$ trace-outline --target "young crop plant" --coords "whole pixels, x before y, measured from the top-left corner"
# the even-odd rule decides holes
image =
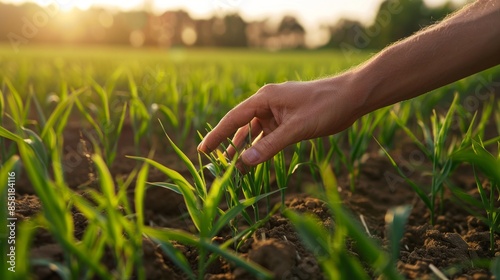
[[[63,151],[63,142],[62,133],[67,124],[73,106],[80,95],[85,91],[85,87],[68,93],[66,86],[62,88],[61,97],[60,101],[55,107],[53,111],[47,117],[42,110],[37,110],[38,116],[38,120],[28,120],[23,117],[21,119],[19,115],[28,115],[25,112],[29,111],[29,106],[22,106],[22,100],[20,95],[11,87],[11,97],[7,107],[14,117],[7,114],[5,115],[12,121],[14,126],[11,131],[2,126],[1,129],[1,136],[14,142],[18,142],[21,139],[29,145],[36,154],[44,168],[48,168],[49,165],[62,171],[63,169],[61,158]],[[29,96],[27,104],[34,103],[36,108],[41,108],[36,97],[33,95]],[[63,182],[63,171],[54,173],[57,182]],[[2,138],[2,153],[7,154],[4,144],[4,140]],[[8,155],[14,154],[15,145],[12,145]],[[34,129],[29,129],[24,125],[29,121]]]
[[[128,220],[119,211],[122,205],[127,209],[126,185],[131,183],[131,176],[124,187],[120,187],[119,192],[115,194],[115,186],[110,174],[102,158],[98,154],[92,157],[99,173],[99,183],[102,193],[88,190],[94,200],[88,201],[71,190],[65,181],[62,161],[63,139],[61,133],[66,124],[73,105],[78,97],[85,89],[69,93],[63,91],[61,100],[47,118],[42,111],[38,110],[40,136],[35,131],[21,127],[16,134],[0,126],[0,137],[8,139],[15,143],[24,169],[43,207],[43,212],[21,227],[25,229],[20,235],[18,249],[23,248],[25,253],[18,255],[24,257],[25,264],[18,267],[21,278],[28,278],[31,265],[37,265],[46,266],[52,269],[63,279],[77,279],[97,277],[104,279],[117,278],[130,278],[135,270],[140,274],[142,265],[136,252],[140,252],[142,243],[128,241],[124,236],[142,236],[141,232],[134,234],[126,231],[133,228]],[[63,262],[58,262],[48,259],[34,259],[29,264],[27,255],[31,238],[37,227],[42,227],[47,229],[61,247],[63,254]],[[73,207],[81,211],[89,222],[81,240],[75,237],[75,224],[71,215]],[[106,250],[112,250],[116,263],[116,269],[109,271],[100,261]],[[99,147],[95,146],[95,150],[100,154]],[[33,98],[33,102],[37,104],[37,100]]]
[[[240,192],[246,199],[264,194],[270,195],[276,191],[271,191],[271,173],[273,169],[276,176],[276,183],[281,195],[281,206],[284,207],[285,193],[290,177],[295,171],[299,165],[302,143],[296,144],[288,169],[285,157],[285,152],[281,151],[275,155],[272,161],[267,161],[255,167],[249,168],[244,176],[240,172],[235,172],[226,193],[226,202],[229,206],[238,204]],[[231,166],[225,156],[225,152],[228,148],[223,145],[224,154],[218,150],[214,153],[206,155],[212,162],[204,167],[209,170],[213,176],[220,176]],[[254,221],[260,220],[259,216],[260,214],[259,205],[255,203],[252,207],[254,211]],[[270,196],[266,196],[266,201],[267,213],[269,214],[271,210]],[[245,213],[242,215],[249,224],[253,223],[251,218]],[[252,142],[252,136],[248,135],[247,144]],[[230,145],[237,150],[237,148],[231,140],[228,140]],[[237,160],[239,152],[233,156]],[[208,127],[211,131],[212,128],[209,124]],[[246,148],[251,146],[248,144]],[[202,138],[201,134],[198,135]]]
[[[100,277],[111,277],[111,275],[98,260],[98,258],[88,258],[89,255],[94,255],[97,253],[90,248],[81,246],[74,236],[74,222],[68,207],[67,201],[73,201],[72,191],[64,184],[62,170],[58,165],[57,153],[53,153],[52,164],[52,169],[54,174],[50,177],[48,168],[39,157],[41,145],[34,143],[33,139],[25,139],[10,132],[0,127],[0,136],[8,138],[16,142],[21,160],[25,170],[42,204],[44,210],[43,214],[34,219],[35,226],[42,226],[48,229],[58,243],[62,246],[64,258],[67,268],[61,270],[62,264],[58,263],[54,263],[48,260],[38,261],[38,264],[44,264],[50,267],[55,267],[60,276],[64,279],[74,279],[86,274],[88,269],[93,272],[89,275],[97,275]],[[28,275],[28,272],[20,270],[20,275]],[[29,230],[20,234],[26,234],[33,233],[33,230]],[[29,244],[30,238],[25,236],[24,240]],[[20,247],[29,245],[20,243]],[[28,265],[23,267],[27,269]]]
[[[128,75],[129,89],[130,90],[129,113],[130,120],[134,134],[134,143],[137,155],[139,152],[139,146],[141,141],[146,135],[150,134],[151,126],[151,117],[150,113],[147,108],[147,107],[139,96],[138,87],[130,71]]]
[[[261,212],[258,202],[251,205],[253,212],[253,218],[248,212],[244,211],[229,222],[229,226],[232,232],[234,243],[233,245],[237,250],[244,240],[249,236],[272,215],[278,210],[277,204],[273,209],[269,197],[278,191],[271,191],[270,168],[270,160],[252,168],[244,175],[234,169],[231,177],[228,181],[227,187],[220,191],[224,192],[226,207],[229,209],[237,207],[241,204],[241,195],[246,199],[252,199],[255,197],[265,197],[266,215],[264,218],[260,218]],[[209,159],[210,163],[202,167],[208,170],[215,178],[224,176],[234,164],[239,154],[237,154],[231,163],[219,149],[214,152],[206,155]],[[239,226],[242,219],[251,227],[246,231],[240,232]],[[282,192],[285,190],[278,189]],[[200,166],[202,165],[200,160]]]
[[[316,255],[326,279],[371,279],[364,269],[360,260],[347,250],[346,242],[350,237],[355,243],[360,256],[373,268],[375,274],[379,275],[385,279],[403,279],[397,272],[395,260],[400,245],[393,245],[391,258],[370,238],[364,232],[361,226],[342,206],[338,191],[336,179],[329,165],[325,162],[319,166],[325,192],[318,196],[327,204],[335,224],[332,228],[325,228],[319,220],[310,214],[300,214],[290,210],[285,210],[285,215],[292,223],[305,244]],[[406,209],[401,216],[396,212],[397,218],[393,215],[392,220],[391,234],[395,238],[402,236],[403,227],[406,219],[407,211]],[[392,221],[398,221],[400,225],[395,225]],[[399,239],[391,243],[399,242]]]
[[[175,66],[166,68],[144,70],[144,75],[137,85],[133,75],[129,71],[127,76],[129,84],[130,96],[130,105],[135,106],[130,115],[135,131],[140,131],[147,136],[149,142],[152,136],[157,132],[152,125],[147,123],[159,118],[173,128],[178,129],[181,118],[179,107],[181,101],[176,82],[177,82],[176,70]],[[186,139],[182,139],[183,143]]]
[[[370,113],[370,114],[364,116],[355,122],[351,127],[346,130],[346,134],[341,134],[345,137],[347,137],[347,141],[349,148],[347,151],[342,149],[341,143],[339,143],[341,138],[335,137],[331,139],[330,144],[332,145],[335,156],[339,158],[341,163],[346,167],[349,173],[349,179],[351,192],[355,190],[355,186],[359,173],[362,158],[365,154],[367,152],[368,146],[373,137],[374,130],[385,116],[385,114]],[[326,157],[331,157],[330,151]],[[318,156],[318,158],[322,158],[322,156]]]
[[[411,213],[412,208],[409,204],[392,208],[388,210],[385,216],[385,220],[387,227],[387,233],[389,241],[389,246],[391,261],[392,265],[397,265],[398,260],[400,255],[400,244],[405,232],[405,226]]]
[[[10,251],[10,246],[12,242],[10,238],[10,230],[7,223],[10,216],[12,207],[15,202],[11,199],[15,197],[11,190],[9,193],[9,177],[13,178],[15,174],[19,174],[19,170],[20,162],[19,158],[16,154],[0,164],[0,178],[1,182],[7,182],[0,185],[0,205],[4,206],[0,211],[0,244],[3,244],[0,247],[0,259],[1,263],[0,268],[1,269],[0,274],[1,279],[7,279],[9,272],[10,274],[9,267],[10,255],[13,255]]]
[[[341,132],[335,135],[327,137],[329,145],[325,145],[325,138],[317,138],[309,140],[311,147],[309,154],[309,162],[303,162],[297,164],[295,168],[301,167],[305,165],[309,166],[310,173],[313,177],[314,181],[319,182],[322,180],[318,178],[319,168],[319,164],[323,162],[329,162],[334,161],[334,171],[338,174],[341,170],[341,166],[345,159],[345,157],[339,156],[335,157],[333,156],[343,152],[338,150],[340,146],[339,142],[344,138],[344,132]],[[300,155],[301,154],[300,147],[297,147],[297,154]]]
[[[108,166],[112,165],[116,157],[118,142],[124,123],[127,110],[127,103],[123,103],[121,106],[117,106],[120,110],[111,105],[110,96],[113,87],[109,85],[105,88],[100,85],[96,82],[92,80],[92,88],[97,94],[101,103],[99,106],[100,110],[97,110],[96,115],[92,115],[90,112],[92,111],[79,100],[76,101],[76,105],[86,121],[90,124],[94,132],[86,136],[91,138],[90,141],[97,141],[101,143],[103,154],[105,161]],[[97,136],[97,140],[92,138]],[[109,84],[114,84],[113,82]]]
[[[5,117],[15,124],[16,128],[16,132],[19,132],[20,128],[26,126],[28,123],[28,116],[30,109],[31,104],[28,98],[25,103],[21,96],[10,80],[7,78],[3,78],[3,89],[1,102],[2,108],[2,120],[3,122]]]
[[[16,152],[12,149],[15,148],[14,145],[10,145],[10,151],[8,151],[6,140],[4,137],[0,137],[0,164],[3,164],[8,159],[12,157],[12,155]],[[5,103],[4,94],[2,90],[0,88],[0,126],[4,128],[4,125]]]
[[[401,102],[391,106],[389,106],[380,110],[375,111],[374,113],[383,115],[385,115],[381,117],[381,120],[376,129],[377,134],[377,138],[381,145],[388,149],[394,148],[394,144],[396,139],[396,134],[400,127],[397,122],[394,121],[394,116],[398,116],[399,122],[402,125],[406,125],[411,115],[412,111],[412,104],[408,102]]]
[[[224,211],[218,207],[223,189],[231,176],[232,168],[222,177],[216,179],[208,192],[202,193],[203,201],[199,198],[190,183],[174,171],[165,168],[149,159],[139,172],[133,171],[125,181],[117,179],[117,185],[103,159],[97,145],[93,148],[97,151],[91,158],[97,169],[99,190],[87,190],[88,199],[81,196],[69,188],[64,181],[63,170],[57,166],[61,156],[55,151],[52,155],[52,169],[45,166],[37,151],[43,146],[33,140],[29,141],[0,127],[0,136],[8,138],[16,142],[24,168],[40,199],[44,209],[43,213],[22,226],[24,230],[20,237],[19,248],[29,248],[36,227],[46,228],[52,235],[63,251],[63,261],[57,261],[44,258],[31,260],[31,265],[20,266],[19,275],[29,276],[29,270],[32,265],[49,267],[63,279],[87,279],[95,277],[102,279],[124,279],[134,277],[145,279],[142,250],[143,234],[158,242],[167,255],[192,279],[202,279],[209,264],[219,255],[248,270],[251,274],[263,279],[270,279],[272,275],[260,266],[244,260],[228,248],[233,243],[244,235],[262,225],[263,221],[256,222],[251,228],[241,232],[236,238],[220,245],[211,243],[212,238],[238,214],[265,196],[256,197],[243,201],[237,206]],[[198,236],[180,230],[168,229],[158,229],[144,226],[143,201],[149,163],[170,175],[179,190],[183,190],[195,224],[199,230]],[[187,265],[186,258],[171,244],[173,240],[198,247],[200,254],[199,266],[196,273]],[[71,209],[76,209],[85,216],[88,223],[80,239],[74,236],[75,223],[71,214]],[[127,198],[127,189],[136,177],[135,208],[137,212],[133,213]],[[5,164],[5,170],[11,169],[18,160],[14,157]],[[102,263],[105,256],[111,256],[112,267],[108,268]],[[197,175],[197,183],[203,183],[196,170],[192,169]],[[188,160],[182,153],[182,160]],[[3,168],[0,177],[5,176]],[[205,190],[206,185],[200,185]],[[188,189],[193,191],[190,195]]]
[[[167,138],[178,157],[185,165],[191,174],[194,185],[179,173],[149,158],[139,157],[129,157],[146,163],[159,170],[172,180],[172,183],[152,183],[151,185],[166,188],[182,195],[189,215],[198,233],[194,235],[181,230],[173,229],[145,229],[146,234],[159,243],[168,256],[179,256],[180,252],[170,245],[170,241],[174,240],[183,244],[197,246],[199,253],[197,275],[187,267],[182,257],[177,258],[181,268],[192,278],[202,279],[209,265],[215,260],[217,256],[221,256],[241,266],[255,276],[265,278],[271,278],[270,274],[260,266],[243,260],[227,248],[232,244],[261,225],[262,220],[252,221],[249,228],[235,235],[232,240],[226,242],[219,246],[211,244],[211,240],[225,227],[230,225],[239,215],[245,216],[245,209],[254,205],[260,200],[271,194],[267,193],[248,197],[242,200],[237,199],[234,188],[235,166],[235,158],[230,164],[220,152],[214,160],[219,162],[214,168],[217,172],[224,170],[222,174],[216,177],[209,188],[202,173],[203,167],[198,170],[189,159],[165,132]],[[225,192],[230,192],[229,207],[226,211],[219,207]]]
[[[480,197],[481,201],[477,202],[473,197],[456,188],[452,189],[457,196],[472,206],[481,209],[486,213],[486,217],[469,209],[476,216],[488,225],[490,236],[490,253],[493,255],[495,251],[495,234],[500,232],[500,208],[497,203],[500,198],[500,149],[496,157],[485,148],[484,143],[476,141],[472,141],[471,146],[467,147],[455,152],[452,156],[453,160],[460,162],[466,162],[471,164],[473,168],[475,181]],[[488,183],[486,185],[479,177],[478,170],[487,178]],[[500,141],[497,146],[500,148]]]
[[[397,164],[384,147],[379,144],[399,174],[413,189],[424,203],[430,212],[430,221],[433,225],[435,221],[437,206],[442,211],[444,188],[450,185],[449,178],[460,163],[452,159],[452,156],[455,151],[468,147],[473,139],[483,135],[491,110],[485,109],[475,129],[477,112],[472,118],[465,132],[458,136],[452,134],[452,125],[457,118],[462,118],[455,113],[460,109],[458,94],[455,94],[453,101],[448,111],[445,116],[439,116],[435,110],[431,118],[430,128],[420,117],[419,122],[423,136],[423,141],[419,140],[417,136],[393,113],[393,117],[398,124],[432,163],[431,178],[431,183],[429,194],[421,187],[416,183],[409,179],[401,168]],[[485,144],[495,143],[499,137],[485,141]]]
[[[283,208],[285,204],[285,191],[288,185],[291,176],[296,170],[300,166],[301,156],[301,150],[302,142],[301,142],[296,145],[288,168],[288,170],[286,166],[287,164],[285,160],[285,152],[281,151],[274,157],[273,161],[274,165],[274,169],[276,176],[276,181],[281,194],[281,204]]]

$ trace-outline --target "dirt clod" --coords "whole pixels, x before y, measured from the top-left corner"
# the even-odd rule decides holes
[[[290,243],[275,239],[266,239],[266,240],[254,242],[252,248],[248,254],[248,258],[252,261],[261,265],[269,270],[274,274],[275,278],[281,279],[286,273],[292,269],[295,264],[295,258],[296,254],[295,249]]]

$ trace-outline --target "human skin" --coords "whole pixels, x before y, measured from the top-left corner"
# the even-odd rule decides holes
[[[238,151],[246,146],[249,133],[254,137],[252,146],[242,153],[237,163],[238,170],[243,171],[249,166],[254,166],[271,158],[287,146],[300,141],[335,134],[347,128],[360,117],[379,108],[412,98],[475,73],[500,64],[500,0],[478,0],[446,18],[442,21],[386,48],[361,65],[337,76],[305,82],[286,82],[278,84],[267,84],[250,97],[228,112],[213,130],[207,134],[198,147],[199,152],[209,153],[234,134],[232,141]],[[229,157],[233,157],[236,151],[232,146],[227,152]]]

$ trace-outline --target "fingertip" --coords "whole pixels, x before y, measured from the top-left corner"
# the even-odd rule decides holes
[[[203,145],[203,140],[202,143],[201,141],[197,147],[197,151],[200,152],[205,152]]]
[[[210,130],[203,138],[197,147],[198,152],[202,152],[207,154],[211,152],[213,150],[210,146],[210,142],[213,142],[212,138],[213,138],[211,131]]]
[[[246,150],[241,156],[242,161],[249,166],[255,166],[258,164],[270,159],[280,151],[293,142],[293,141],[289,139],[289,132],[287,135],[285,126],[280,126],[269,134],[259,139],[254,143],[252,147]]]
[[[203,153],[207,154],[211,152],[211,150],[206,143],[205,139],[203,139],[199,144],[197,147],[197,151]]]

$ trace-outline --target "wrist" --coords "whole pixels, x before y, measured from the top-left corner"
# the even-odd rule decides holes
[[[413,92],[404,86],[412,83],[413,75],[400,75],[402,72],[398,61],[391,58],[394,55],[391,48],[389,48],[379,54],[358,67],[350,71],[351,79],[351,85],[359,105],[357,109],[362,116],[376,110],[403,100],[407,98],[413,97]],[[405,92],[402,94],[398,93]]]
[[[352,70],[342,74],[331,77],[313,81],[312,87],[318,100],[323,100],[319,106],[323,109],[317,111],[325,112],[325,117],[320,119],[328,123],[323,124],[333,130],[328,133],[333,134],[342,131],[351,125],[358,119],[367,113],[370,112],[366,105],[370,90],[363,80],[361,75],[356,71]]]
[[[377,90],[379,87],[379,85],[382,81],[382,77],[376,77],[380,74],[373,70],[372,63],[367,63],[356,68],[350,71],[350,87],[356,100],[357,104],[356,111],[359,112],[359,117],[363,116],[381,107],[379,104],[380,102],[377,98]]]
[[[336,95],[335,102],[341,101],[341,107],[345,110],[346,116],[350,116],[354,121],[373,110],[370,105],[370,99],[375,88],[375,82],[370,81],[374,78],[369,71],[364,71],[360,69],[354,69],[339,75],[328,79],[328,84],[332,87],[331,90]]]

